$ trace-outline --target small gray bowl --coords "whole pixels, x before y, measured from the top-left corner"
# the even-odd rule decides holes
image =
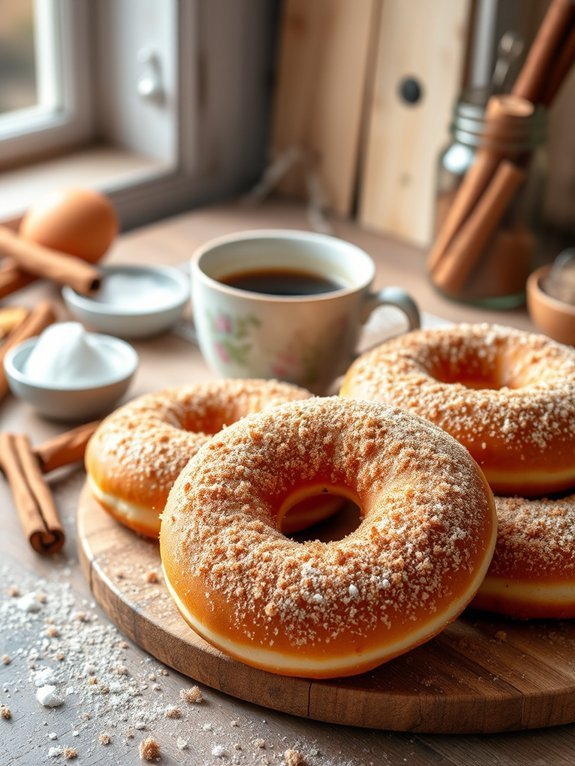
[[[8,351],[4,360],[4,367],[8,384],[13,394],[30,404],[38,413],[52,420],[65,421],[73,421],[86,420],[110,412],[127,390],[138,367],[138,356],[135,350],[126,342],[117,338],[105,335],[97,335],[98,340],[109,355],[115,359],[117,368],[106,382],[93,385],[75,386],[73,380],[67,385],[51,385],[36,382],[23,372],[26,361],[38,340],[38,336],[24,341]]]
[[[62,297],[70,313],[84,324],[98,331],[126,338],[142,338],[154,336],[169,329],[181,315],[190,297],[189,275],[177,268],[167,266],[114,265],[102,267],[102,287],[91,296],[81,295],[66,285],[62,290]]]

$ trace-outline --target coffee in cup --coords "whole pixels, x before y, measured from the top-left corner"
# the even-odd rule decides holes
[[[347,368],[354,357],[362,327],[377,306],[394,305],[406,315],[409,330],[419,326],[419,312],[413,299],[399,287],[388,287],[374,292],[371,288],[375,275],[375,264],[366,252],[345,240],[322,234],[292,230],[259,230],[228,235],[209,242],[199,249],[192,260],[192,300],[194,321],[199,346],[208,365],[221,377],[240,377],[275,378],[299,384],[317,393],[325,392],[333,380]]]

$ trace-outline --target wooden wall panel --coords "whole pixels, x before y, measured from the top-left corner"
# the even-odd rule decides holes
[[[470,0],[384,0],[380,17],[377,55],[372,97],[369,107],[367,143],[364,158],[360,196],[359,219],[365,226],[406,239],[419,245],[426,246],[431,242],[435,177],[438,154],[447,141],[451,110],[461,84],[471,6]],[[398,94],[399,83],[406,77],[414,77],[422,85],[422,96],[416,104],[406,103]]]
[[[469,41],[478,35],[472,28],[474,0],[307,0],[287,0],[283,3],[271,143],[271,160],[290,148],[301,148],[314,158],[329,209],[347,217],[355,215],[365,227],[393,235],[424,247],[430,244],[433,232],[434,192],[438,154],[448,142],[452,108],[463,83]],[[549,178],[546,208],[548,221],[572,232],[575,228],[575,71],[550,113],[548,142]],[[467,72],[468,82],[483,85],[492,68],[497,43],[503,32],[513,27],[529,44],[547,5],[547,0],[495,0],[493,26],[481,73]],[[278,185],[281,193],[306,199],[307,193],[304,166],[293,167]],[[410,105],[399,96],[399,86],[404,77],[414,77],[422,86],[423,95],[418,103]]]
[[[380,0],[362,0],[356,3],[345,0],[286,0],[283,9],[276,92],[272,132],[272,156],[277,157],[281,152],[294,147],[306,150],[314,157],[330,209],[344,215],[351,214],[356,182],[365,90],[370,62],[370,51]],[[287,175],[279,186],[280,191],[305,198],[305,179],[301,166],[296,166]]]

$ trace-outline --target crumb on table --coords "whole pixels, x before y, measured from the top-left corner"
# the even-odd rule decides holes
[[[140,742],[139,748],[139,752],[141,760],[150,762],[159,760],[160,756],[160,746],[157,740],[151,736]]]
[[[299,751],[291,749],[289,749],[284,752],[284,758],[286,766],[307,766],[307,762],[303,754]]]
[[[188,703],[193,704],[195,703],[198,704],[203,702],[203,696],[201,691],[199,687],[196,685],[188,689],[180,689],[180,698]]]

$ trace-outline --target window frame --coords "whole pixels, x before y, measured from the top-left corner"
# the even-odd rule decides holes
[[[266,162],[271,92],[270,62],[277,16],[277,0],[166,0],[162,0],[162,7],[170,3],[176,16],[174,48],[176,55],[173,91],[167,94],[172,101],[176,135],[173,156],[164,158],[151,168],[148,162],[142,173],[131,173],[124,179],[91,183],[88,174],[83,175],[84,185],[92,185],[108,194],[117,208],[123,229],[129,228],[240,193],[258,179]],[[128,30],[133,39],[133,11],[145,12],[146,0],[63,0],[82,4],[92,46],[91,57],[94,62],[102,49],[107,57],[120,61],[127,55],[135,56],[143,41],[122,39],[121,29]],[[94,67],[89,85],[94,129],[87,146],[78,147],[84,163],[89,165],[90,141],[95,151],[108,143],[111,149],[119,147],[136,157],[138,149],[130,145],[130,136],[115,129],[114,122],[121,125],[126,113],[128,99],[123,98],[121,88],[111,87]],[[58,157],[49,160],[43,173],[52,177],[57,171]],[[2,175],[0,171],[0,220],[2,216]],[[8,219],[18,220],[13,204]],[[149,0],[152,11],[158,8],[157,0]],[[64,156],[68,168],[74,157]]]
[[[5,114],[0,117],[0,169],[5,170],[89,141],[93,132],[93,117],[90,76],[88,63],[91,56],[91,46],[85,42],[89,40],[88,0],[35,0],[36,17],[41,16],[41,23],[36,38],[45,38],[48,34],[55,34],[56,39],[50,43],[45,39],[39,39],[36,46],[39,69],[45,72],[47,64],[53,70],[58,82],[47,99],[46,94],[49,88],[40,70],[38,86],[40,98],[51,102]],[[45,29],[47,24],[53,27],[49,30]]]

